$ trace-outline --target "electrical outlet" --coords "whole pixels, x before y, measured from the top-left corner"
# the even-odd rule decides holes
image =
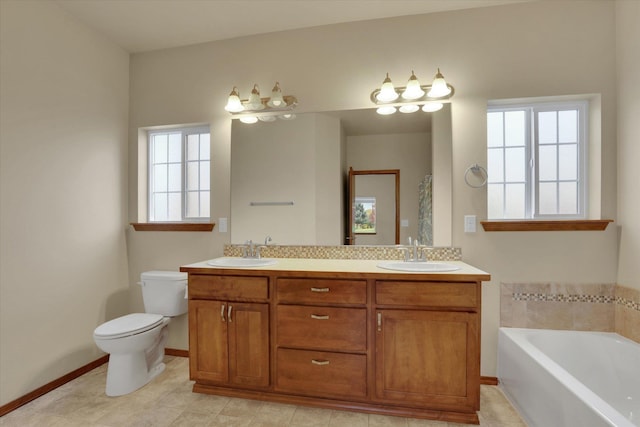
[[[474,215],[465,215],[464,220],[464,231],[467,233],[475,233],[476,231],[476,216]]]

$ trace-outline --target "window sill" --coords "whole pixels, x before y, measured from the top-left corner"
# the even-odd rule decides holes
[[[209,232],[213,230],[215,223],[130,223],[136,231],[200,231]]]
[[[488,232],[509,231],[601,231],[605,230],[608,224],[614,220],[527,220],[523,221],[519,220],[511,221],[481,221],[484,231]]]

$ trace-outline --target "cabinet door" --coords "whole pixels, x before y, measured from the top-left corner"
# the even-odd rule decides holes
[[[227,333],[226,306],[224,302],[209,300],[189,300],[189,318],[190,378],[197,381],[228,382],[228,352]]]
[[[466,409],[473,412],[479,404],[479,367],[475,366],[479,359],[477,337],[477,321],[474,313],[397,310],[377,310],[376,315],[376,393],[377,399],[410,405],[418,405],[434,409]]]
[[[229,331],[229,367],[230,383],[238,385],[265,387],[269,385],[269,313],[268,304],[227,302],[227,324]]]

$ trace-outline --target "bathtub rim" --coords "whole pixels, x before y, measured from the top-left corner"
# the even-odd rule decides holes
[[[499,335],[498,346],[501,339],[508,339],[521,349],[533,362],[546,371],[578,399],[596,412],[608,423],[612,426],[627,427],[638,427],[636,425],[612,406],[561,366],[525,337],[526,335],[551,333],[559,335],[568,334],[578,334],[599,335],[631,343],[637,347],[639,344],[614,332],[588,331],[545,329],[499,327]],[[522,410],[498,376],[501,389],[511,403],[522,412]],[[500,358],[498,358],[498,366],[500,363]]]

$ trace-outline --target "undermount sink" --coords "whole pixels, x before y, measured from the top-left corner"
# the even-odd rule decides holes
[[[400,271],[415,272],[444,272],[457,270],[461,267],[455,265],[441,262],[423,261],[414,262],[410,261],[389,261],[387,262],[381,262],[377,264],[377,266],[384,269]]]
[[[230,257],[222,257],[207,261],[208,265],[216,267],[239,268],[247,268],[267,266],[276,264],[278,260],[267,258],[252,258]]]

